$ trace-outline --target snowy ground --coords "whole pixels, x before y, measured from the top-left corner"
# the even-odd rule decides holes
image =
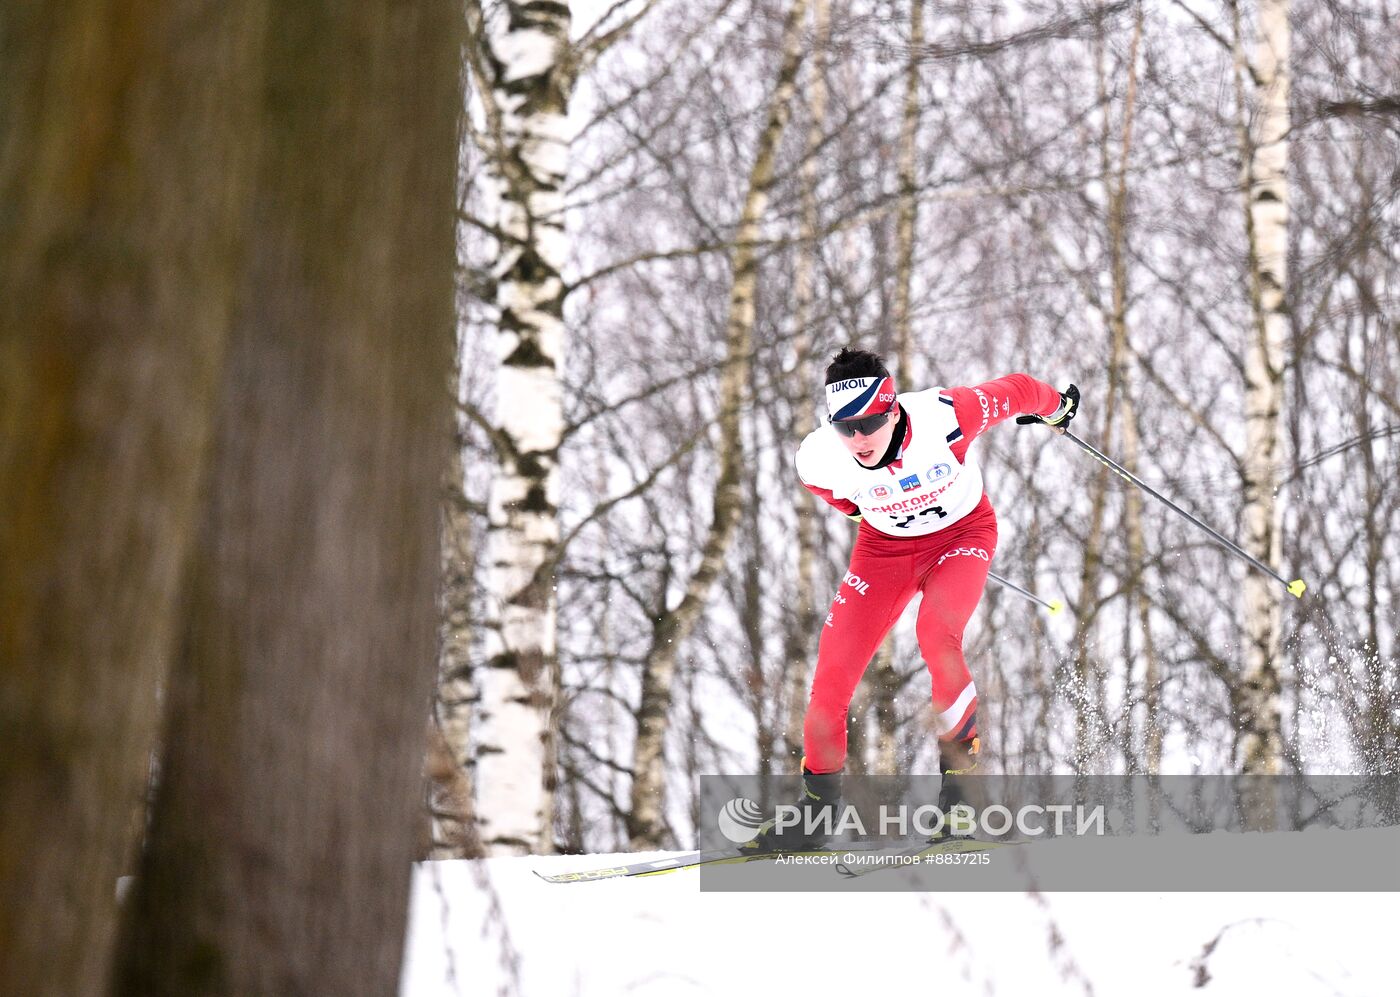
[[[1394,893],[1071,893],[1027,894],[783,893],[701,893],[694,869],[643,879],[547,885],[531,872],[600,867],[641,857],[600,855],[425,863],[417,867],[401,993],[405,997],[450,997],[516,993],[530,997],[724,994],[932,993],[945,986],[966,994],[1230,995],[1276,997],[1396,995]]]

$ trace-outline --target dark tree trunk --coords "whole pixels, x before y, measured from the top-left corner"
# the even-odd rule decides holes
[[[125,994],[390,994],[397,988],[411,865],[422,802],[423,733],[435,672],[438,493],[449,436],[446,384],[451,351],[455,126],[459,102],[457,9],[447,2],[329,4],[313,1],[273,7],[260,120],[264,140],[250,212],[247,257],[222,385],[207,507],[201,526],[186,628],[168,694],[170,720],[151,837],[124,929],[117,989]]]
[[[252,163],[246,135],[262,36],[260,6],[179,0],[128,3],[87,0],[58,4],[20,0],[0,9],[0,744],[0,989],[25,996],[96,993],[106,981],[117,916],[114,887],[137,848],[148,767],[158,728],[158,696],[176,639],[178,592],[196,526],[199,489],[206,462],[217,372],[227,333],[239,215]]]

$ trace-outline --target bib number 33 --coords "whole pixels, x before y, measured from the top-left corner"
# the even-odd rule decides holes
[[[930,515],[935,515],[940,519],[947,518],[947,512],[940,506],[934,505],[914,514],[909,514],[891,524],[896,528],[907,529],[917,520]]]

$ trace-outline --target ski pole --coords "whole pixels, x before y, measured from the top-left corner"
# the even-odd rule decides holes
[[[1059,613],[1065,608],[1064,603],[1059,600],[1046,601],[1036,596],[1027,590],[993,572],[989,572],[990,579],[1018,593],[1027,599],[1044,607],[1053,615]]]
[[[1226,549],[1238,555],[1259,570],[1269,575],[1283,585],[1291,595],[1300,599],[1307,586],[1301,578],[1289,582],[1272,568],[1248,553],[1233,542],[1165,497],[1139,478],[1092,446],[1065,429],[1060,433],[1123,478],[1159,500],[1183,517],[1207,533]]]

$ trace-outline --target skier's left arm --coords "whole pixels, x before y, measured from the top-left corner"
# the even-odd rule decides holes
[[[1023,373],[1014,373],[973,386],[947,388],[940,392],[940,398],[953,407],[958,423],[960,436],[951,441],[954,454],[960,460],[964,460],[968,444],[987,429],[1014,416],[1030,417],[1023,421],[1043,421],[1053,426],[1062,427],[1076,414],[1079,392],[1072,386],[1064,393],[1044,382]]]

